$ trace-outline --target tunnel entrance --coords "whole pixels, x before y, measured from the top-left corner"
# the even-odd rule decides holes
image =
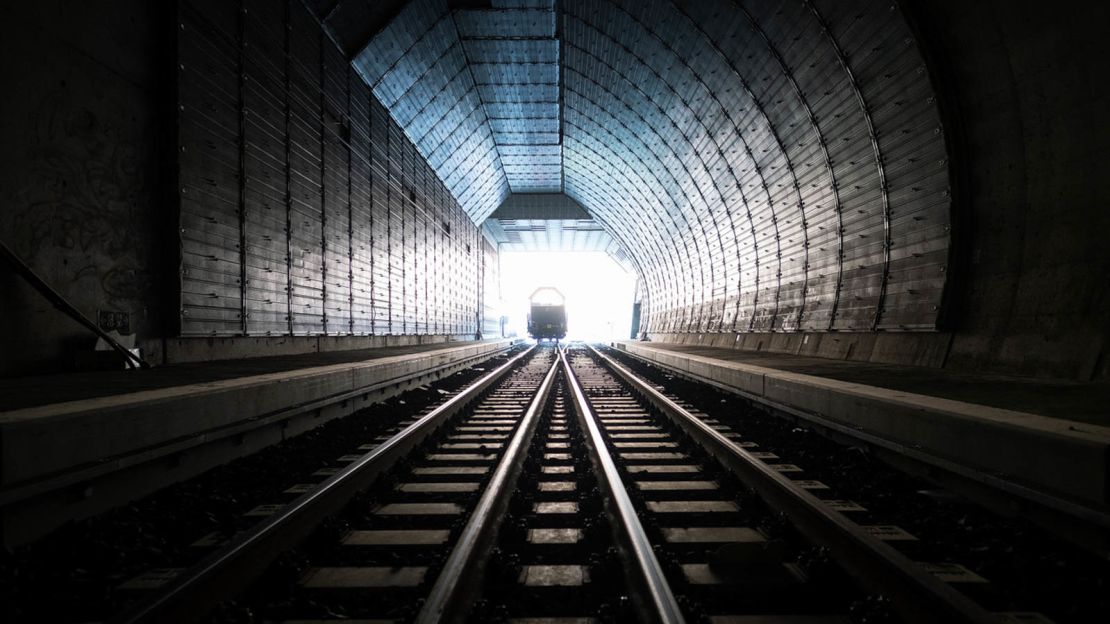
[[[632,318],[636,276],[604,252],[501,252],[500,257],[501,290],[504,313],[507,318],[506,330],[519,336],[527,336],[526,321],[530,296],[538,287],[547,286],[558,289],[566,298],[567,322],[567,340],[607,341],[626,337]]]

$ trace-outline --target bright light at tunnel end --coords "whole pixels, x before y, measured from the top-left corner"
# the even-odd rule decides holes
[[[516,332],[517,337],[527,337],[526,319],[529,307],[529,298],[536,289],[543,287],[555,287],[566,297],[568,331],[566,341],[604,342],[617,339],[627,339],[630,335],[636,277],[603,252],[500,252],[501,291],[504,313],[508,318],[506,332]]]

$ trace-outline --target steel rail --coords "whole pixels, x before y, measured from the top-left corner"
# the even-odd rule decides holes
[[[863,585],[890,598],[892,606],[907,622],[945,622],[987,623],[997,621],[996,617],[977,603],[928,572],[905,555],[878,539],[868,534],[858,525],[717,431],[617,362],[590,345],[590,350],[604,364],[698,442],[774,508],[786,514],[800,531],[812,541],[827,547],[838,563]]]
[[[466,524],[415,620],[416,624],[432,624],[442,622],[463,620],[469,610],[468,598],[473,599],[477,594],[473,589],[480,583],[482,570],[491,551],[490,547],[504,518],[504,512],[512,495],[533,437],[539,415],[545,407],[560,361],[557,355],[538,389],[483,493]]]
[[[133,624],[143,622],[189,622],[199,620],[221,600],[230,598],[243,589],[277,557],[300,542],[324,519],[342,508],[352,496],[372,484],[375,478],[418,445],[446,421],[510,371],[526,356],[536,350],[533,346],[487,374],[409,426],[251,529],[241,534],[172,581],[155,595],[111,620],[119,624]]]
[[[641,614],[651,621],[666,624],[678,624],[686,622],[645,532],[612,457],[607,451],[604,438],[600,430],[594,413],[569,363],[564,350],[560,350],[559,357],[565,371],[568,385],[573,395],[577,413],[589,437],[589,449],[603,478],[598,480],[608,496],[608,502],[617,518],[619,542],[625,546],[633,567],[630,571],[634,587],[638,587],[644,602],[650,604],[650,609]]]

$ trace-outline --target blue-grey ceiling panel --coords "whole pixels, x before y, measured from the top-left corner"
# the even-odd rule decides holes
[[[478,91],[484,102],[505,103],[559,103],[559,88],[554,85],[518,84],[512,85],[487,85],[478,85]]]
[[[555,0],[491,0],[492,7],[496,9],[507,8],[530,8],[543,9],[549,11],[554,11]]]
[[[499,149],[503,156],[510,157],[514,156],[542,158],[559,158],[561,154],[560,146],[548,145],[518,145],[514,146],[504,146]]]
[[[472,63],[516,63],[529,64],[533,63],[550,64],[559,64],[559,42],[553,39],[478,40],[466,40],[467,55]]]
[[[532,104],[520,103],[499,103],[486,101],[485,106],[490,119],[499,119],[521,117],[535,119],[541,118],[554,119],[559,119],[559,107],[557,102]]]
[[[553,38],[555,34],[555,12],[549,9],[497,9],[493,10],[460,10],[454,14],[460,36],[473,39],[544,38]]]
[[[549,63],[477,63],[472,60],[470,65],[475,81],[479,86],[492,85],[545,85],[558,88],[558,65]]]
[[[533,144],[556,145],[559,143],[560,137],[557,132],[544,133],[536,132],[494,132],[495,141],[499,144],[504,145],[520,145],[524,144],[529,145]]]
[[[535,192],[562,188],[561,170],[551,171],[550,165],[561,160],[536,162],[547,167],[541,176],[521,161],[528,155],[517,154],[513,166],[505,166],[503,149],[519,145],[560,145],[561,141],[558,103],[560,74],[560,54],[556,31],[554,4],[519,8],[501,7],[496,10],[463,10],[455,12],[454,17],[478,95],[483,102],[509,188],[514,192]]]
[[[462,41],[459,37],[454,15],[444,0],[418,0],[411,3],[352,60],[353,64],[410,138],[472,219],[480,223],[509,193],[509,181],[505,176]]]

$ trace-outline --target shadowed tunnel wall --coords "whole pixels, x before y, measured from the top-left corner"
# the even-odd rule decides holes
[[[174,247],[168,196],[170,188],[162,163],[172,157],[165,142],[164,76],[174,56],[157,42],[173,23],[172,11],[158,11],[155,4],[137,0],[114,3],[109,7],[56,1],[0,4],[0,79],[5,95],[0,100],[0,238],[87,316],[96,317],[98,309],[130,312],[132,329],[144,338],[163,335],[170,323],[163,306],[174,289],[161,287],[173,275],[160,250]],[[76,349],[91,349],[96,338],[55,309],[4,264],[0,262],[0,324],[7,329],[0,350],[0,375],[27,374],[61,369]]]
[[[1110,287],[1110,248],[1105,241],[1110,228],[1110,188],[1105,177],[1110,168],[1110,125],[1105,118],[1110,106],[1110,85],[1101,69],[1110,51],[1104,25],[1110,22],[1110,7],[1104,3],[1065,5],[995,0],[991,2],[915,2],[909,5],[946,106],[956,142],[957,200],[955,204],[958,250],[951,286],[952,305],[946,329],[951,338],[944,363],[949,367],[1089,379],[1110,377]]]
[[[205,39],[196,12],[174,3],[123,2],[75,6],[64,1],[0,6],[3,56],[0,72],[7,96],[0,100],[0,124],[6,138],[0,161],[0,237],[51,285],[93,320],[100,311],[124,311],[148,358],[158,364],[172,348],[191,360],[266,355],[475,336],[487,282],[497,283],[495,253],[356,77],[350,84],[342,56],[337,62],[313,15],[300,3],[263,2],[241,26],[236,2],[206,2],[207,20],[224,19],[228,31]],[[0,375],[32,374],[68,369],[76,352],[91,350],[96,338],[56,309],[4,265],[0,265],[0,319],[11,329],[0,352]],[[297,42],[311,46],[297,66],[295,99],[287,116],[285,6],[300,20],[293,32]],[[239,92],[238,63],[264,69],[263,80]],[[239,28],[250,26],[253,45],[239,49]],[[329,53],[330,70],[321,71],[321,53]]]

